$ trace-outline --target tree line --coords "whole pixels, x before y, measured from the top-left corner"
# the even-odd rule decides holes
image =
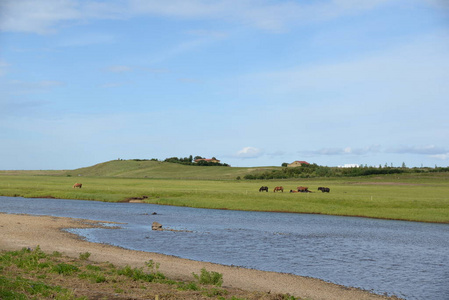
[[[431,168],[425,167],[419,168],[415,168],[379,166],[380,167],[365,166],[350,168],[345,168],[321,166],[314,164],[302,164],[301,166],[295,167],[287,167],[277,170],[270,170],[258,173],[250,174],[245,175],[243,178],[248,180],[259,179],[265,180],[270,179],[305,178],[322,177],[351,177],[375,175],[411,173],[445,172],[449,172],[449,167],[439,167]]]
[[[166,162],[175,163],[186,165],[201,166],[231,166],[228,164],[209,161],[203,160],[207,158],[205,158],[200,156],[195,156],[194,158],[191,154],[189,157],[173,157],[167,158],[162,162]],[[131,159],[129,160],[136,161],[157,161],[159,162],[162,161],[156,158],[151,158],[153,159]],[[212,160],[218,160],[214,157],[212,157]],[[124,160],[119,158],[118,160]],[[200,160],[196,162],[199,158]]]

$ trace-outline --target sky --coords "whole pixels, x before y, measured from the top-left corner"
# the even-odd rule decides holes
[[[143,159],[197,156],[216,158],[235,167],[275,166],[300,160],[325,166],[340,166],[348,164],[419,167],[449,166],[449,1],[441,0],[139,0],[0,0],[0,170],[76,169],[115,159]]]

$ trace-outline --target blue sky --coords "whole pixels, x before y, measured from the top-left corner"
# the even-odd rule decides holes
[[[336,166],[347,164],[410,166],[449,166],[449,1],[440,0],[298,0],[294,1],[254,0],[103,0],[2,0],[0,6],[0,169],[75,169],[114,159],[142,159],[195,156],[215,157],[234,166],[278,166],[285,162],[303,160],[321,165]]]

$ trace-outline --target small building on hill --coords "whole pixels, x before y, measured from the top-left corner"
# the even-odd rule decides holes
[[[220,160],[217,159],[213,157],[214,158],[209,159],[203,158],[199,159],[195,159],[194,162],[197,163],[200,161],[210,162],[215,163],[220,163]]]
[[[309,163],[305,161],[295,161],[287,165],[287,167],[299,167],[304,164],[305,165],[309,165]]]

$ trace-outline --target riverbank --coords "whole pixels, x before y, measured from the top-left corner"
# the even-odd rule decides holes
[[[128,250],[104,244],[98,244],[85,241],[73,234],[62,230],[66,228],[83,228],[102,225],[98,222],[86,220],[43,216],[1,214],[0,221],[0,250],[16,250],[26,247],[35,248],[38,244],[42,250],[49,253],[56,251],[71,257],[79,257],[80,253],[90,252],[89,260],[100,262],[110,262],[118,266],[143,267],[146,261],[151,260],[160,264],[160,271],[168,277],[177,280],[192,281],[192,271],[198,274],[202,268],[223,274],[224,281],[223,286],[251,291],[259,291],[275,293],[289,294],[302,299],[320,300],[335,299],[358,299],[362,300],[387,299],[396,299],[369,293],[362,290],[331,284],[318,279],[310,278],[287,274],[254,270],[195,261],[154,253]]]
[[[56,176],[7,176],[0,173],[0,195],[13,197],[91,200],[110,202],[125,202],[131,199],[141,199],[146,203],[185,207],[253,211],[284,212],[364,217],[382,219],[440,223],[449,223],[449,198],[444,196],[449,193],[449,173],[418,176],[393,176],[346,178],[321,178],[271,181],[235,180],[222,181],[212,180],[193,180],[85,177],[76,178]],[[288,190],[294,190],[299,186],[307,186],[312,193],[289,193]],[[286,192],[273,193],[274,186],[283,186]],[[318,187],[330,187],[330,193],[323,193],[317,190]],[[269,186],[269,192],[259,192],[260,186]],[[82,183],[82,188],[72,188],[75,182]]]

